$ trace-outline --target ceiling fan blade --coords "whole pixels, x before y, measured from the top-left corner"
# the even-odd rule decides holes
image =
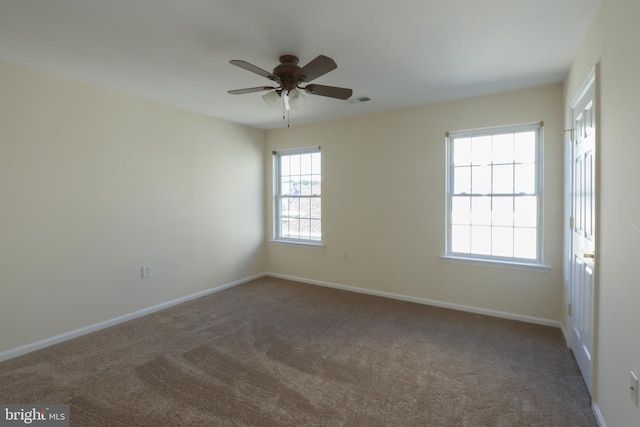
[[[243,94],[258,92],[269,90],[276,89],[275,87],[267,86],[258,86],[260,87],[255,87],[242,89],[234,90],[229,90],[228,93],[236,95]]]
[[[345,100],[351,97],[353,92],[352,89],[321,85],[314,84],[310,84],[303,88],[306,92],[310,94],[317,95],[334,98],[338,99]]]
[[[294,77],[298,77],[305,82],[309,82],[337,68],[337,65],[334,60],[324,55],[320,55],[300,69],[294,73]]]
[[[278,79],[275,75],[254,65],[242,60],[230,60],[230,64],[237,66],[246,70],[267,78],[274,81],[278,81]]]

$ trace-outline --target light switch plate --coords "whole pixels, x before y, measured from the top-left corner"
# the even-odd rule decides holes
[[[141,269],[141,274],[142,278],[150,278],[151,274],[151,266],[149,265],[143,265]]]

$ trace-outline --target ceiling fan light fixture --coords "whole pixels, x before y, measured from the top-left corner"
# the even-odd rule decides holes
[[[263,99],[267,106],[273,109],[275,109],[279,107],[280,103],[280,97],[277,91],[274,90],[262,96]]]
[[[296,110],[300,110],[304,104],[305,102],[305,98],[301,91],[297,89],[291,89],[288,94],[288,98],[289,104],[291,109]]]
[[[280,91],[274,90],[262,96],[265,103],[270,109],[279,109],[283,108],[287,111],[292,110],[301,110],[305,102],[305,98],[301,91],[297,89],[288,90],[288,96],[283,95],[286,91]],[[289,107],[287,109],[287,101]]]

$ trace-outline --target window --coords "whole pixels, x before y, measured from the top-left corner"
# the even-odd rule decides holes
[[[321,186],[322,176],[321,153],[319,147],[310,149],[275,152],[276,193],[275,198],[276,211],[275,218],[275,240],[302,243],[320,244],[322,238],[321,227]]]
[[[446,257],[451,257],[512,263],[542,264],[542,198],[541,155],[542,149],[541,124],[535,124],[448,133],[447,144],[447,220]]]

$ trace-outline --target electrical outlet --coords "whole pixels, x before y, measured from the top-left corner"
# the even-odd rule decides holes
[[[151,266],[149,265],[143,265],[141,269],[141,274],[142,278],[150,278],[151,274]]]
[[[636,375],[633,371],[630,371],[630,397],[636,406],[638,406],[638,385],[639,385],[637,376]]]

